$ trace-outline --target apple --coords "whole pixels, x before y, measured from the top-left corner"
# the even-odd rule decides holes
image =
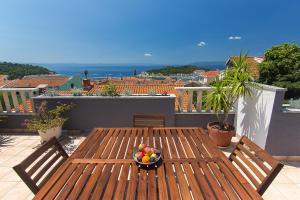
[[[151,158],[155,158],[155,160],[158,156],[154,153],[149,157]]]
[[[144,150],[145,153],[147,153],[151,152],[151,148],[149,147],[145,147]]]
[[[142,152],[136,152],[135,157],[140,158],[142,158],[144,155],[144,153]]]
[[[146,144],[140,144],[138,147],[141,152],[146,146]]]

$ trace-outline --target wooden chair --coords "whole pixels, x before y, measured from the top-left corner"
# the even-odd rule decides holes
[[[64,161],[68,158],[68,154],[64,150],[60,144],[56,139],[57,138],[53,138],[44,144],[19,164],[13,167],[15,171],[35,195],[39,190],[45,183]]]
[[[240,140],[231,154],[229,160],[235,164],[243,174],[249,180],[260,195],[264,195],[263,194],[278,174],[284,165],[279,162],[264,150],[257,145],[251,141],[244,135]]]
[[[134,114],[133,119],[133,126],[136,127],[164,127],[165,125],[165,116],[161,114]]]

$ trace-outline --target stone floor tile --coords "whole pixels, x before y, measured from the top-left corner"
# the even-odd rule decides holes
[[[298,184],[300,184],[300,168],[285,168],[282,170],[282,174],[283,174],[290,179],[293,183]]]
[[[291,200],[299,200],[300,194],[300,187],[299,187],[295,184],[274,184],[274,186],[286,199]]]
[[[7,182],[20,182],[21,180],[21,179],[16,173],[13,169],[11,170],[7,173],[8,174],[2,177],[1,178],[0,180],[4,182],[6,181]]]
[[[7,194],[6,192],[6,195],[1,199],[14,200],[24,200],[32,193],[28,187],[22,182],[17,183]]]
[[[15,187],[18,183],[19,182],[4,182],[0,181],[0,186],[1,184],[0,191],[0,199],[3,199],[4,196]]]
[[[18,146],[23,146],[27,147],[30,146],[38,144],[36,143],[39,142],[39,141],[27,139],[24,140],[19,143],[18,142]]]
[[[287,176],[285,176],[287,175],[283,173],[283,171],[281,171],[281,173],[278,174],[274,180],[273,183],[288,184],[290,184],[294,182]]]
[[[280,193],[274,185],[276,184],[273,184],[269,186],[269,187],[263,195],[263,198],[266,200],[275,200],[277,199],[280,200],[278,199],[283,200],[288,200],[282,193],[281,195],[281,191]]]
[[[5,166],[7,160],[11,159],[11,156],[9,155],[7,155],[3,153],[4,154],[0,154],[0,166]]]
[[[13,171],[14,170],[10,167],[0,167],[0,181],[1,179],[1,178],[7,175]]]
[[[32,193],[26,197],[26,200],[32,200],[33,199],[35,195]]]
[[[2,162],[0,166],[8,167],[12,167],[18,164],[24,160],[29,154],[28,155],[24,155],[18,154],[19,155],[12,156],[4,162],[3,163]]]

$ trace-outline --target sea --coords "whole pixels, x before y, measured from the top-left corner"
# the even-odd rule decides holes
[[[84,70],[88,70],[88,77],[95,79],[104,79],[108,77],[108,76],[113,77],[119,77],[132,76],[136,69],[137,74],[149,70],[153,69],[157,69],[165,67],[167,65],[139,64],[87,64],[61,63],[63,64],[57,63],[39,63],[38,65],[48,68],[50,70],[62,75],[69,76],[77,76],[84,77]],[[224,62],[200,62],[196,64],[192,64],[200,67],[204,67],[212,70],[217,69],[221,70],[224,69]]]

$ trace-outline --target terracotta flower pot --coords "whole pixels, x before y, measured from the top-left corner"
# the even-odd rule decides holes
[[[211,122],[207,124],[207,127],[209,136],[216,145],[220,147],[228,147],[230,144],[232,138],[235,134],[235,128],[231,125],[230,124],[231,130],[229,131],[220,130],[214,127],[214,125],[218,124],[218,122]]]

